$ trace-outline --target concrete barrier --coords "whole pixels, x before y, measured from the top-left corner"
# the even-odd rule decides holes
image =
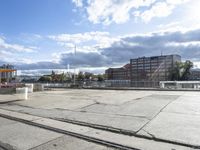
[[[35,84],[34,83],[34,87],[33,90],[36,91],[44,91],[44,85],[39,83]]]
[[[0,88],[0,94],[15,94],[15,88]]]
[[[34,88],[33,84],[25,84],[26,87],[28,87],[28,93],[33,93],[33,86]]]
[[[27,100],[28,98],[28,87],[24,87],[20,88],[16,88],[16,94],[18,99],[21,100]]]

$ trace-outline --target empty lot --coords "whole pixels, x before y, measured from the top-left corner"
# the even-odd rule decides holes
[[[17,101],[0,104],[0,109],[8,110],[48,118],[79,124],[86,126],[90,126],[95,128],[106,129],[112,132],[115,131],[120,132],[123,134],[129,134],[133,136],[163,140],[169,142],[198,147],[200,142],[200,92],[168,91],[148,91],[136,90],[138,91],[130,90],[106,90],[64,89],[59,89],[61,90],[38,92],[29,94],[29,99],[25,101]],[[0,101],[16,100],[14,95],[6,97],[6,95],[0,95]]]

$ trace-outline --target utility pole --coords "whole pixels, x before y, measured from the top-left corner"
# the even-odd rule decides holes
[[[76,81],[75,77],[76,79],[75,74],[75,70],[76,72],[75,66],[75,62],[74,64],[74,86],[75,84],[75,79]],[[76,45],[74,45],[74,59],[76,55]]]

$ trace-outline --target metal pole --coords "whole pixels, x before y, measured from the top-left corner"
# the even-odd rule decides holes
[[[74,59],[76,55],[76,44],[74,47]],[[75,84],[75,63],[74,65],[74,86]]]

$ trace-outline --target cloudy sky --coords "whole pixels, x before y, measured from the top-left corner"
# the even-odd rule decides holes
[[[144,56],[151,56],[163,54],[178,54],[182,56],[182,60],[190,59],[195,62],[195,67],[200,67],[200,0],[0,0],[0,64],[7,63],[13,64],[24,73],[39,73],[40,70],[65,69],[74,67],[84,71],[87,70],[95,72],[100,72],[109,67],[115,67],[123,65],[129,62],[129,59]],[[73,53],[76,48],[76,54]]]

